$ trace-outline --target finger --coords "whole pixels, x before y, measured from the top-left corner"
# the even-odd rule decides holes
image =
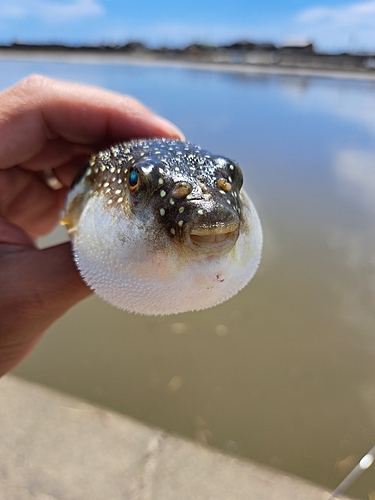
[[[0,244],[4,245],[19,246],[24,247],[24,246],[28,247],[35,248],[34,242],[33,241],[28,234],[19,227],[5,219],[0,218]],[[4,247],[2,247],[2,252],[4,252]]]
[[[4,280],[8,283],[7,294],[18,298],[24,303],[23,311],[29,302],[31,311],[37,302],[40,308],[61,312],[92,293],[80,276],[72,257],[71,243],[64,243],[59,245],[41,250],[34,247],[23,247],[21,252],[12,253],[7,260],[7,270],[3,272]],[[3,246],[0,255],[5,255]]]
[[[38,76],[33,76],[21,82],[16,86],[0,95],[0,107],[2,111],[0,121],[0,169],[26,162],[42,151],[47,141],[62,138],[69,142],[91,145],[96,144],[100,145],[112,141],[123,140],[135,137],[148,137],[161,136],[182,138],[182,134],[174,125],[152,113],[135,99],[96,88],[61,82]]]
[[[54,173],[56,177],[64,187],[70,187],[73,181],[77,174],[87,162],[91,158],[87,156],[85,157],[79,157],[75,158],[69,162],[56,169],[54,169]]]
[[[58,138],[47,142],[42,151],[30,159],[20,164],[19,164],[23,169],[31,171],[53,170],[74,160],[77,158],[89,158],[94,153],[95,149],[92,145],[86,145],[71,143],[62,138]]]
[[[46,329],[72,306],[92,293],[82,280],[72,260],[70,243],[42,250],[25,247],[13,248],[9,245],[0,245],[0,272],[4,286],[0,287],[0,316],[1,320],[0,337],[0,376],[10,370],[29,353]]]
[[[60,216],[60,199],[55,191],[49,188],[43,178],[34,174],[16,167],[8,170],[0,170],[0,215],[23,229],[33,238],[44,234],[52,229],[58,221]]]

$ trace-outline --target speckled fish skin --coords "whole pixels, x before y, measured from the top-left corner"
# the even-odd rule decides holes
[[[260,261],[262,242],[262,231],[256,210],[242,188],[243,179],[240,167],[234,162],[224,157],[212,154],[191,143],[168,139],[148,139],[122,143],[100,152],[88,163],[74,182],[68,195],[66,213],[63,223],[67,226],[72,239],[75,260],[83,278],[94,291],[105,300],[122,309],[143,314],[170,314],[207,308],[226,300],[243,288],[253,276]]]

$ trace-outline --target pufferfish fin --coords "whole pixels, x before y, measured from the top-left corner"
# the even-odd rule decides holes
[[[66,226],[70,237],[75,235],[81,215],[92,190],[92,180],[89,178],[92,161],[86,164],[78,174],[73,182],[68,195],[66,203],[65,215],[59,223]]]
[[[80,217],[86,202],[86,196],[83,194],[79,194],[70,202],[66,210],[65,216],[61,219],[60,224],[66,226],[68,231],[69,235],[73,235],[76,233]]]

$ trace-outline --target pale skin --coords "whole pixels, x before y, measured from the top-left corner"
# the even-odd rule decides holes
[[[79,169],[92,153],[112,143],[137,137],[166,137],[183,139],[181,132],[171,123],[157,116],[131,97],[111,93],[97,88],[65,83],[33,75],[0,95],[0,376],[9,371],[30,352],[47,328],[74,305],[92,293],[82,280],[72,259],[71,248],[68,243],[41,250],[35,245],[35,239],[50,232],[59,220],[67,190]],[[45,181],[44,171],[52,171],[64,187],[57,190],[51,189]]]

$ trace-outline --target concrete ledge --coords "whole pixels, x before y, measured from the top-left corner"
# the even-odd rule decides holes
[[[0,380],[0,500],[9,500],[212,500],[313,500],[326,499],[330,496],[321,489],[302,480],[254,463],[237,459],[169,435],[161,431],[149,428],[130,419],[45,388],[24,381],[13,376],[8,376]]]

